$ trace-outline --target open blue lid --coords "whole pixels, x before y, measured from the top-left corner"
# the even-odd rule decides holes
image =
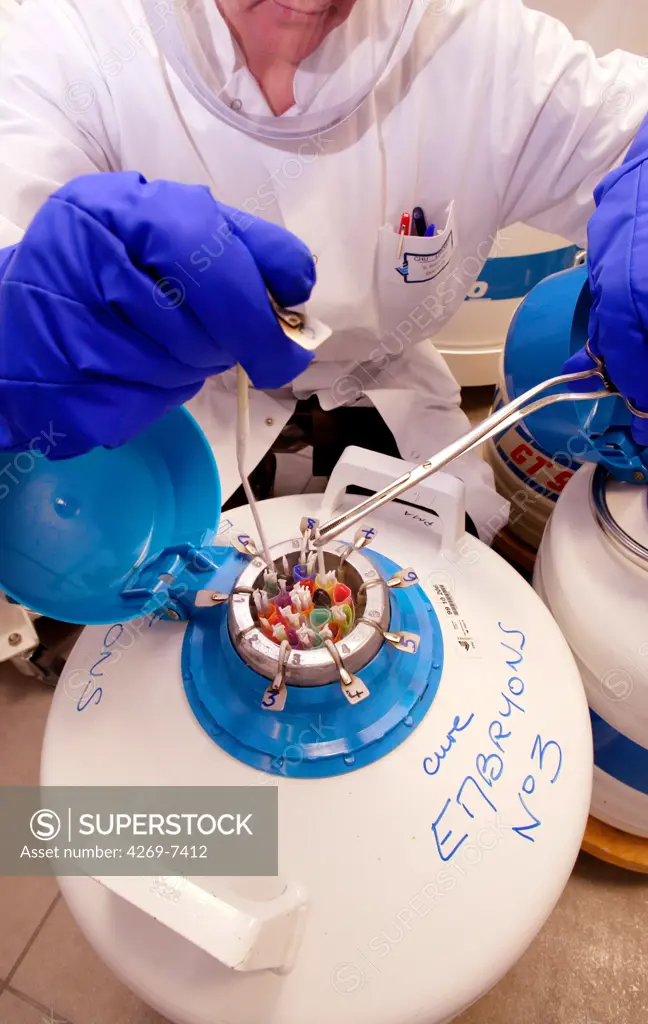
[[[517,310],[509,329],[504,356],[504,378],[509,401],[514,400],[536,385],[562,374],[564,363],[584,346],[588,340],[592,297],[588,281],[588,267],[583,266],[548,277],[533,289]],[[553,460],[570,466],[582,462],[598,462],[618,479],[645,483],[648,466],[648,450],[637,445],[631,433],[632,417],[622,397],[615,400],[566,402],[551,405],[525,417],[526,426],[541,449]]]
[[[98,449],[76,459],[51,462],[36,452],[0,453],[0,590],[29,609],[55,619],[78,624],[107,624],[135,619],[159,606],[149,592],[136,586],[138,571],[166,551],[210,544],[217,532],[221,508],[221,493],[217,467],[209,444],[192,415],[177,408],[129,443],[114,450]]]

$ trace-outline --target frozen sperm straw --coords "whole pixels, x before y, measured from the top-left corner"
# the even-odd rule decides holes
[[[255,523],[267,565],[272,569],[273,563],[268,544],[260,518],[254,495],[245,468],[247,445],[250,432],[249,401],[249,378],[242,366],[238,364],[237,369],[238,399],[237,404],[237,464],[242,483]]]
[[[324,579],[326,571],[325,566],[324,553],[323,548],[319,547],[317,552],[318,574]],[[316,536],[319,537],[319,528],[316,528]]]
[[[300,548],[299,563],[300,566],[306,566],[307,551],[308,541],[308,532],[305,530],[303,530]]]

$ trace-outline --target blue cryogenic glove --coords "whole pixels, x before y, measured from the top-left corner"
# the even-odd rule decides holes
[[[56,459],[80,455],[98,446],[117,447],[196,394],[207,378],[241,363],[257,388],[282,387],[305,370],[312,356],[288,339],[278,323],[267,296],[268,289],[281,306],[296,306],[308,300],[315,280],[314,261],[306,246],[286,230],[215,202],[207,188],[164,181],[148,182],[135,172],[90,175],[74,180],[45,201],[18,247],[0,252],[0,450],[20,451],[30,447]]]
[[[589,273],[593,302],[590,318],[590,346],[593,352],[605,362],[608,375],[622,394],[639,410],[648,412],[648,121],[645,121],[622,166],[609,174],[595,192],[597,208],[589,224]],[[576,372],[592,368],[594,364],[583,349],[565,364],[565,372]],[[648,446],[648,420],[634,418],[633,436],[640,446]],[[582,391],[600,389],[600,379],[572,385]]]

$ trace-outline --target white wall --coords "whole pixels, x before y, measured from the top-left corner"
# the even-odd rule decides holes
[[[600,56],[614,49],[622,49],[648,56],[648,3],[644,0],[527,0],[526,6],[550,14],[563,22],[575,36],[590,43]]]

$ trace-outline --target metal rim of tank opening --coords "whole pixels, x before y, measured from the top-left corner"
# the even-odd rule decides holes
[[[357,621],[348,635],[336,645],[346,669],[355,674],[366,666],[378,653],[384,643],[382,632],[390,627],[390,602],[388,590],[380,574],[368,557],[359,551],[352,551],[345,560],[345,579],[356,597],[363,584],[360,601],[361,618],[370,621]],[[255,588],[266,566],[265,560],[254,558],[238,577],[228,604],[228,627],[234,648],[245,663],[265,678],[274,679],[279,671],[279,645],[268,639],[257,624],[251,594],[237,592],[244,588]],[[324,647],[308,651],[292,650],[285,666],[285,681],[288,685],[310,687],[325,685],[339,680],[339,671],[329,651]],[[276,569],[281,573],[281,558],[285,555],[291,569],[299,560],[300,540],[292,540],[271,547]],[[339,565],[342,552],[341,545],[324,548],[327,571]]]
[[[592,508],[597,522],[605,535],[622,555],[643,569],[648,568],[648,549],[627,533],[616,520],[612,514],[607,499],[607,485],[611,477],[603,466],[597,466],[592,478],[590,495]]]

